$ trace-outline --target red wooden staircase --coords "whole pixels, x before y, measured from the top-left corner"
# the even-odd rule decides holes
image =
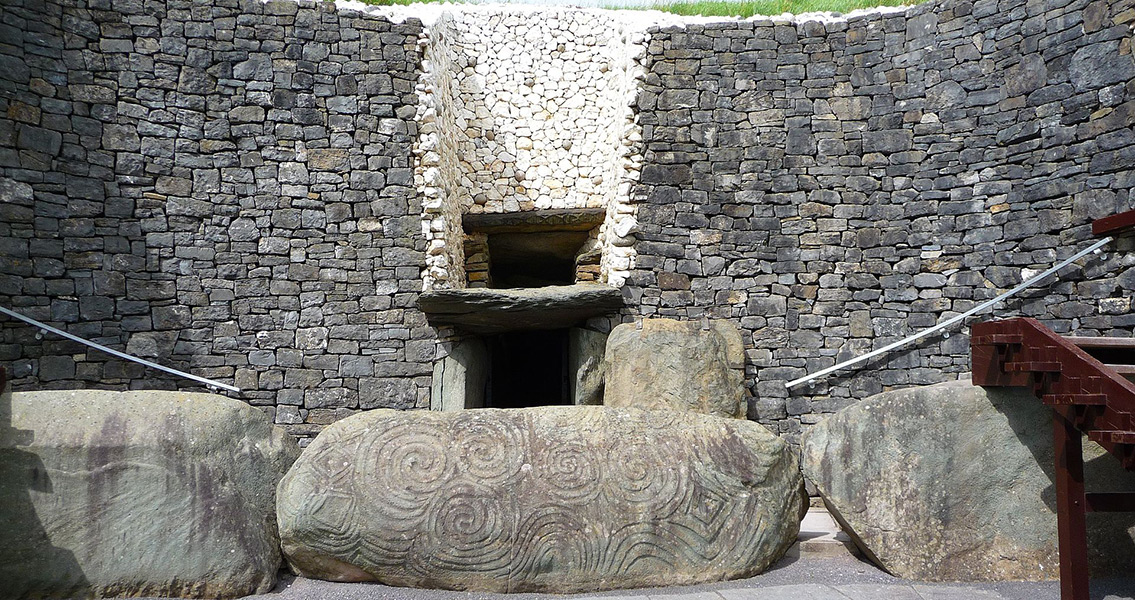
[[[975,385],[1029,387],[1040,400],[1053,409],[1061,588],[1062,600],[1088,600],[1086,512],[1135,511],[1135,493],[1085,493],[1083,472],[1082,438],[1085,434],[1115,456],[1127,470],[1135,470],[1135,384],[1128,378],[1135,378],[1135,338],[1101,338],[1060,336],[1033,319],[1018,318],[974,324],[971,331],[972,380]]]

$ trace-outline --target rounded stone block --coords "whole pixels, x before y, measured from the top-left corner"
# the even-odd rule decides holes
[[[79,391],[0,393],[0,598],[163,596],[167,597],[230,598],[271,590],[281,563],[275,519],[275,487],[300,452],[294,440],[270,423],[265,414],[240,401],[210,394],[175,392]]]
[[[691,411],[724,417],[743,418],[745,414],[744,391],[744,347],[738,327],[728,320],[712,320],[707,323],[659,318],[642,320],[640,324],[623,324],[614,328],[608,338],[606,347],[603,403],[608,406]]]
[[[682,585],[758,574],[780,557],[797,537],[802,505],[802,480],[795,457],[783,442],[756,423],[689,413],[584,406],[430,412],[369,411],[335,423],[321,433],[280,483],[278,513],[284,556],[298,575],[336,581],[375,581],[390,585],[495,592],[540,591],[562,593],[649,586]]]
[[[846,530],[878,565],[904,580],[951,581],[1045,580],[1059,577],[1051,410],[1025,389],[976,387],[964,381],[882,393],[835,413],[808,431],[803,442],[804,471]],[[1122,513],[1089,513],[1089,557],[1094,574],[1135,572],[1135,515]],[[1135,474],[1123,470],[1117,459],[1085,439],[1085,480],[1090,491],[1135,491]]]

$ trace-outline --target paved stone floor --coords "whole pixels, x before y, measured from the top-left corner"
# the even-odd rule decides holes
[[[749,579],[686,587],[626,590],[592,594],[561,596],[546,594],[491,594],[418,590],[371,584],[334,583],[291,577],[284,578],[272,593],[248,597],[244,600],[535,600],[558,598],[600,598],[606,600],[1060,600],[1058,582],[1014,582],[990,584],[930,584],[900,580],[881,571],[869,563],[850,556],[826,557],[800,556],[798,552],[791,553],[767,573]],[[1092,580],[1093,600],[1135,600],[1135,573],[1130,577]]]

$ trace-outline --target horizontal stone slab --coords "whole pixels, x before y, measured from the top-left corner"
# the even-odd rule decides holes
[[[556,209],[516,212],[512,213],[475,213],[462,215],[463,228],[468,232],[495,233],[554,231],[589,231],[603,222],[607,212],[607,208],[592,208],[590,209]]]
[[[802,482],[795,455],[782,440],[757,423],[685,412],[582,406],[428,412],[371,411],[337,422],[321,433],[280,484],[278,497],[282,547],[289,564],[301,576],[340,581],[375,581],[391,585],[493,592],[584,592],[608,589],[689,584],[749,576],[771,566],[796,539],[804,505]]]
[[[578,324],[588,318],[612,313],[623,307],[624,301],[620,290],[600,284],[576,284],[576,285],[529,288],[501,289],[476,288],[423,292],[419,298],[419,307],[427,316],[432,326],[448,325],[457,326],[471,333],[485,334],[521,330],[565,328]]]

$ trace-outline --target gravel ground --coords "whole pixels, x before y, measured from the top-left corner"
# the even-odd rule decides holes
[[[557,598],[605,598],[612,600],[913,600],[1060,600],[1058,582],[1015,582],[984,584],[928,584],[903,580],[891,576],[868,563],[852,557],[828,558],[800,558],[790,554],[770,570],[758,576],[747,579],[683,587],[625,590],[592,594],[568,595],[536,594],[489,594],[396,588],[377,584],[335,583],[285,576],[270,594],[245,597],[249,600],[539,600]],[[1135,574],[1126,578],[1093,579],[1092,584],[1092,600],[1135,600]]]

